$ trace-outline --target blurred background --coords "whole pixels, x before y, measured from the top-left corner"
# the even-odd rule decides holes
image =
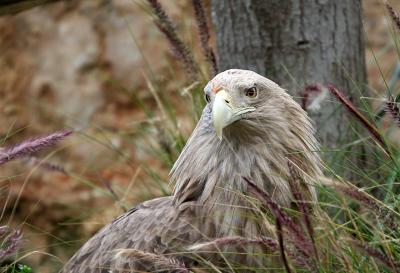
[[[200,92],[202,86],[210,76],[205,68],[201,66],[202,76],[195,88],[170,50],[168,42],[156,27],[148,10],[141,0],[74,1],[43,5],[12,15],[2,15],[0,21],[0,146],[10,145],[26,138],[45,134],[63,128],[71,128],[77,131],[54,150],[43,154],[40,159],[67,170],[68,174],[51,168],[38,167],[32,159],[13,162],[0,168],[1,224],[21,228],[24,234],[24,251],[27,262],[37,273],[55,272],[91,235],[126,209],[146,199],[167,193],[172,189],[167,184],[169,168],[177,154],[173,151],[160,154],[157,149],[164,144],[167,148],[169,139],[158,127],[163,114],[153,90],[160,92],[174,112],[183,140],[188,137],[193,127],[196,114],[188,113],[188,100],[183,98],[185,92]],[[397,65],[397,53],[389,18],[381,0],[363,0],[363,21],[365,36],[367,72],[372,99],[368,102],[378,109],[380,93],[384,97],[386,84],[390,82]],[[160,2],[175,22],[179,35],[192,49],[197,60],[202,60],[191,1],[164,1]],[[390,1],[395,10],[400,11],[400,1]],[[393,143],[399,143],[397,133],[389,134]],[[205,8],[210,14],[210,2],[205,0]]]

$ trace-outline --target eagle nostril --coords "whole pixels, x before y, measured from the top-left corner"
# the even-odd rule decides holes
[[[231,103],[227,100],[224,101],[228,104]]]

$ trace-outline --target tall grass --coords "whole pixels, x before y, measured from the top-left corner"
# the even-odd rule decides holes
[[[360,173],[367,179],[363,182],[355,184],[342,178],[340,173],[333,172],[331,167],[327,166],[325,176],[316,181],[319,195],[319,200],[317,204],[312,204],[316,213],[310,213],[309,205],[302,201],[301,191],[297,187],[292,187],[292,192],[299,204],[299,211],[296,216],[282,208],[270,198],[269,194],[252,183],[250,179],[244,177],[257,199],[262,202],[270,213],[266,215],[260,211],[260,222],[267,217],[271,223],[276,223],[277,239],[271,238],[269,249],[281,257],[281,270],[291,272],[400,272],[400,232],[399,228],[400,220],[400,200],[398,196],[400,189],[397,182],[400,177],[399,156],[398,148],[389,143],[384,134],[371,116],[365,116],[366,111],[372,116],[371,109],[359,109],[336,88],[333,83],[325,85],[327,89],[348,112],[350,118],[368,131],[372,140],[369,144],[378,164],[371,169],[360,170],[356,167],[351,171]],[[259,244],[264,242],[263,238],[221,238],[208,242],[191,246],[188,250],[195,251],[224,245],[251,244]],[[399,108],[395,100],[389,97],[386,103],[386,112],[392,117],[394,127],[399,123]],[[355,138],[349,145],[357,145],[366,142],[362,132],[355,131]],[[307,103],[307,94],[314,92],[320,92],[323,86],[311,86],[306,89],[306,95],[303,101],[303,108]],[[398,25],[398,16],[391,7],[387,6],[394,23]],[[205,263],[204,267],[213,272],[218,272],[218,268]],[[201,14],[196,10],[198,25],[203,26]],[[210,58],[207,54],[207,46],[202,45],[205,59]],[[263,272],[262,268],[251,268],[251,270]],[[292,171],[292,179],[296,180],[296,175]],[[349,156],[345,152],[341,155],[345,158]],[[232,264],[227,268],[236,269]],[[376,174],[369,178],[367,174]],[[195,9],[197,1],[193,1]],[[202,42],[208,39],[203,37]],[[357,127],[349,127],[353,130]]]
[[[62,130],[48,135],[26,140],[8,147],[0,148],[0,165],[4,165],[13,160],[28,158],[37,161],[34,157],[36,154],[57,144],[65,138],[72,134],[72,130]],[[13,229],[7,226],[0,226],[0,268],[1,272],[26,273],[31,272],[31,269],[25,265],[16,262],[16,258],[23,242],[22,237],[22,232],[18,229]],[[66,173],[63,169],[50,163],[44,163],[42,166],[50,170],[60,171]],[[11,213],[11,218],[15,211],[19,201],[19,195],[15,202],[15,204]]]

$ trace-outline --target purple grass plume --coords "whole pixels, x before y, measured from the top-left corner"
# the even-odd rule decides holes
[[[364,206],[373,212],[379,220],[387,226],[392,230],[397,230],[398,226],[396,222],[396,216],[389,210],[383,206],[379,204],[376,200],[363,191],[357,188],[343,183],[339,183],[332,181],[327,181],[324,183],[328,186],[332,187],[336,190],[343,193]]]
[[[391,6],[387,3],[386,2],[386,7],[388,11],[390,16],[397,27],[400,32],[400,17],[394,10],[392,6]]]
[[[288,161],[288,167],[290,172],[290,176],[288,180],[290,188],[295,199],[295,201],[302,215],[304,223],[312,244],[316,260],[318,261],[319,257],[315,241],[314,234],[315,234],[309,214],[312,213],[312,209],[313,209],[309,203],[307,203],[305,196],[304,198],[304,193],[302,189],[302,185],[304,185],[304,181],[301,181],[301,178],[295,166],[292,162]]]
[[[156,254],[134,249],[123,249],[119,250],[115,256],[115,259],[120,259],[129,260],[131,259],[145,263],[149,263],[160,269],[163,273],[164,271],[176,273],[189,273],[190,271],[184,263],[174,258]]]
[[[71,130],[62,130],[56,132],[49,135],[27,140],[10,147],[6,148],[0,150],[0,165],[4,164],[12,160],[31,156],[51,146],[54,146],[66,137],[73,133]]]
[[[41,159],[34,156],[30,156],[26,158],[26,163],[29,164],[36,165],[43,169],[44,170],[52,172],[54,172],[66,175],[68,176],[69,174],[67,170],[62,166],[51,162],[44,161]]]
[[[380,145],[386,152],[386,153],[390,155],[390,152],[383,138],[381,133],[378,130],[364,115],[359,112],[351,101],[345,97],[346,96],[333,85],[330,82],[327,86],[327,87],[331,94],[333,94],[346,108],[353,116],[357,118],[357,119],[368,130],[373,137]]]
[[[305,259],[310,261],[309,265],[312,267],[311,257],[314,250],[311,242],[307,239],[302,230],[301,226],[296,223],[288,214],[281,209],[280,205],[275,202],[267,192],[263,190],[254,183],[244,176],[243,178],[247,183],[251,192],[265,205],[276,219],[278,225],[282,225],[282,231],[285,226],[289,230],[290,238],[293,243],[298,251]]]
[[[393,272],[400,273],[400,262],[396,261],[393,261],[393,259],[389,258],[385,253],[379,250],[374,248],[368,244],[364,242],[357,240],[351,240],[350,242],[357,248],[359,249],[369,256],[374,258],[389,268],[393,270]]]
[[[277,235],[278,237],[278,242],[280,254],[281,260],[282,258],[282,263],[284,264],[285,270],[287,273],[291,273],[292,271],[287,258],[286,255],[284,239],[283,237],[284,233],[281,222],[280,221],[278,217],[276,220]]]
[[[198,31],[199,33],[201,46],[203,54],[211,67],[212,76],[215,76],[219,70],[217,62],[216,56],[212,48],[209,44],[210,36],[210,29],[208,25],[207,20],[206,14],[203,3],[203,0],[192,0],[192,4],[194,8],[197,25]]]
[[[398,105],[393,97],[394,96],[389,96],[388,100],[386,102],[385,112],[389,114],[390,115],[397,126],[400,127],[400,110],[398,106]]]
[[[197,79],[198,69],[197,65],[195,61],[192,53],[182,40],[179,37],[176,31],[176,29],[170,18],[167,14],[164,9],[158,1],[159,0],[147,0],[147,1],[151,7],[154,14],[156,18],[155,20],[155,24],[158,28],[164,35],[167,39],[174,54],[179,60],[183,65],[185,69],[189,79],[193,81]]]
[[[0,229],[0,263],[15,255],[17,251],[18,251],[22,244],[22,236],[21,231],[12,229],[6,226],[1,226]]]

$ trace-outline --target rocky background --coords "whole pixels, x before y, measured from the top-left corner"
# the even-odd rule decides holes
[[[156,89],[170,99],[186,138],[194,126],[180,95],[181,91],[193,83],[185,79],[184,71],[170,50],[168,44],[153,23],[151,15],[143,1],[129,0],[99,0],[81,1],[75,0],[67,3],[61,2],[38,7],[15,15],[0,16],[0,146],[11,144],[25,138],[47,133],[63,128],[72,128],[78,131],[54,151],[44,154],[39,158],[68,170],[69,175],[49,169],[41,168],[34,164],[34,160],[14,162],[0,169],[1,223],[19,227],[23,229],[28,263],[37,273],[56,272],[62,265],[84,241],[106,223],[122,212],[124,207],[129,207],[145,199],[164,193],[151,177],[152,171],[157,173],[160,181],[166,181],[170,164],[159,160],[151,148],[153,144],[162,143],[164,136],[156,130],[159,111],[157,103],[149,90],[149,82],[157,83]],[[393,31],[390,20],[380,0],[363,0],[367,48],[366,52],[370,87],[367,101],[377,110],[385,93],[384,79],[389,82],[398,60]],[[160,1],[174,20],[181,36],[193,50],[199,63],[203,62],[200,52],[193,12],[190,1],[165,1]],[[148,118],[138,101],[142,102],[156,114],[152,119]],[[400,3],[392,0],[391,5],[400,12]],[[397,131],[392,131],[392,140],[398,142]],[[159,142],[150,143],[149,134]],[[204,77],[207,78],[207,70],[202,66]],[[169,191],[166,182],[161,188]]]

